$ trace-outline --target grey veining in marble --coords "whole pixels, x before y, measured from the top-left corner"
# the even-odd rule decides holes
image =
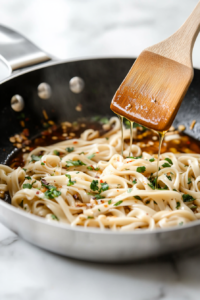
[[[97,264],[78,261],[58,256],[35,247],[19,239],[16,235],[0,224],[0,300],[30,300],[79,299],[83,300],[91,298],[97,300],[113,299],[118,300],[124,299],[129,300],[200,300],[200,289],[200,259],[199,248],[175,256],[152,261],[120,265]],[[91,57],[137,56],[144,48],[169,36],[181,25],[198,1],[194,0],[120,0],[23,0],[0,0],[0,22],[21,32],[46,51],[60,58]],[[200,37],[196,43],[194,51],[194,65],[200,68]]]

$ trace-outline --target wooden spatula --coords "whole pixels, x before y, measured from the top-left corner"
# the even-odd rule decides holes
[[[192,53],[194,43],[200,28],[200,1],[193,12],[179,30],[167,39],[144,50],[139,56],[131,68],[129,72],[117,91],[111,103],[111,109],[116,113],[127,118],[128,120],[133,121],[152,129],[161,132],[168,130],[171,125],[183,99],[193,78]]]

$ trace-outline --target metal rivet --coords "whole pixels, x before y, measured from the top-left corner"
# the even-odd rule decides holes
[[[11,106],[14,111],[19,112],[23,110],[24,106],[24,101],[22,97],[19,95],[18,94],[14,95],[11,99]]]
[[[49,84],[45,83],[41,83],[41,85],[40,83],[37,89],[38,91],[38,95],[40,98],[45,100],[50,98],[51,94],[51,88]]]
[[[77,94],[81,92],[82,92],[82,91],[84,88],[85,84],[83,79],[77,76],[70,79],[72,80],[69,81],[69,85],[70,89],[73,93],[77,93]]]

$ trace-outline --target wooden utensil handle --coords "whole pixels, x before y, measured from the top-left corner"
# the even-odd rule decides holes
[[[171,36],[162,42],[146,49],[151,51],[155,53],[176,61],[187,66],[191,68],[192,66],[192,52],[195,41],[198,34],[200,30],[200,0],[197,5],[191,14],[185,22],[178,31],[177,31]]]

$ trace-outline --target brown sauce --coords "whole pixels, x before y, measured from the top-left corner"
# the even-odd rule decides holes
[[[28,146],[22,145],[23,147],[16,152],[9,160],[7,164],[12,168],[15,169],[20,166],[20,168],[24,166],[23,154],[31,152],[34,149],[39,146],[46,146],[63,141],[80,137],[81,133],[87,129],[91,129],[98,130],[100,136],[106,132],[101,123],[96,121],[85,121],[83,122],[75,122],[68,126],[63,125],[59,126],[54,125],[50,128],[42,132],[40,136],[37,137],[30,142]],[[175,139],[168,141],[163,141],[161,148],[161,153],[167,152],[180,153],[196,153],[200,154],[200,142],[188,136],[181,132],[180,134],[180,139]],[[137,138],[133,140],[133,144],[137,145],[141,148],[142,152],[146,152],[150,154],[158,154],[159,142],[159,136],[155,133],[149,130],[138,127]]]

